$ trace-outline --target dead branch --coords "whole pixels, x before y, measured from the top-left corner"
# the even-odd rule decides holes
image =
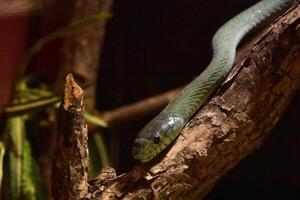
[[[300,54],[299,31],[300,9],[298,2],[289,11],[264,30],[257,41],[249,47],[247,53],[237,61],[235,66],[230,75],[215,95],[209,102],[189,123],[169,150],[151,162],[137,167],[128,173],[112,180],[102,181],[98,191],[90,195],[91,199],[200,199],[204,197],[224,174],[250,153],[261,146],[293,97],[300,86]]]
[[[83,91],[75,82],[72,75],[70,74],[66,77],[66,81],[63,101],[59,109],[58,116],[58,134],[56,140],[56,148],[52,165],[51,186],[51,194],[54,199],[73,200],[82,198],[86,196],[88,192],[88,185],[87,181],[88,177],[88,162],[87,131],[87,127],[82,115],[83,105]]]

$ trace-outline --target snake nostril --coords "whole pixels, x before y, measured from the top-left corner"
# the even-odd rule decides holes
[[[160,137],[159,136],[155,136],[153,140],[153,143],[158,144],[160,143]]]
[[[134,142],[133,147],[135,149],[139,149],[143,146],[138,142]]]
[[[133,157],[137,159],[138,154],[140,145],[138,143],[134,143],[133,145],[132,152]]]

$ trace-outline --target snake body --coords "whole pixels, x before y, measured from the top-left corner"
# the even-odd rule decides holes
[[[160,113],[141,130],[136,138],[133,148],[133,154],[134,158],[144,162],[150,161],[153,158],[169,145],[179,134],[182,129],[189,120],[195,113],[208,99],[228,74],[232,67],[234,62],[237,47],[242,38],[251,30],[255,28],[262,23],[278,14],[283,12],[289,6],[292,1],[290,0],[264,0],[257,3],[234,17],[218,29],[212,39],[213,53],[213,57],[210,63],[205,70],[188,85],[168,104],[164,110]]]

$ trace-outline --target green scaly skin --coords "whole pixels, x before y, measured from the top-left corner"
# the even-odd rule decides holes
[[[195,113],[208,99],[228,74],[231,69],[234,62],[236,50],[237,47],[242,38],[251,30],[255,28],[262,23],[285,11],[292,2],[292,0],[262,0],[236,16],[230,20],[224,25],[218,29],[213,38],[212,42],[214,55],[208,67],[194,80],[180,92],[172,102],[157,116],[144,127],[138,135],[134,143],[133,152],[134,158],[144,162],[150,161],[152,159],[164,149],[177,137],[184,126]]]

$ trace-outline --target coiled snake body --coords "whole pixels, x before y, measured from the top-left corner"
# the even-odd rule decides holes
[[[246,34],[255,27],[285,10],[292,1],[293,0],[263,0],[237,15],[217,30],[212,40],[214,54],[210,63],[206,69],[179,93],[172,102],[169,103],[164,110],[145,126],[138,135],[134,143],[133,150],[133,157],[143,162],[147,162],[153,158],[170,144],[179,134],[181,130],[188,121],[205,102],[216,89],[221,82],[228,74],[234,62],[237,45]]]

